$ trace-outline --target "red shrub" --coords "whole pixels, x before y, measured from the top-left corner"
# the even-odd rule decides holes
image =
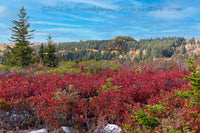
[[[53,126],[57,126],[66,125],[74,127],[85,132],[97,125],[100,119],[110,123],[116,123],[122,125],[122,123],[127,122],[133,124],[129,116],[132,112],[129,109],[137,109],[148,103],[151,105],[160,101],[166,103],[166,110],[165,114],[170,115],[168,110],[174,109],[179,104],[183,104],[180,98],[174,101],[163,97],[160,92],[169,96],[173,93],[172,90],[176,89],[180,89],[182,85],[186,85],[189,81],[184,81],[181,75],[189,73],[186,71],[181,71],[178,69],[174,69],[170,71],[164,71],[154,70],[150,68],[145,68],[141,73],[130,70],[126,71],[122,70],[115,72],[111,70],[102,70],[97,73],[93,73],[91,77],[79,74],[72,73],[70,74],[65,73],[61,74],[52,74],[32,75],[26,76],[16,73],[12,74],[7,74],[1,77],[0,90],[0,99],[3,99],[9,109],[18,108],[22,110],[27,110],[36,111],[38,118]],[[107,79],[112,77],[113,81],[111,87],[106,89],[102,87],[108,84]],[[5,106],[0,106],[1,111]],[[97,90],[103,90],[99,94]],[[187,121],[187,118],[183,119]],[[195,126],[194,129],[198,129]]]

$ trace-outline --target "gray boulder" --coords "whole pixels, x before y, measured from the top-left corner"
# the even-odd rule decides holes
[[[29,132],[27,133],[48,133],[48,130],[44,128],[44,129],[37,130]]]
[[[108,125],[103,128],[105,129],[101,129],[96,132],[98,133],[121,133],[121,128],[118,126],[114,124],[106,124]]]
[[[71,133],[70,128],[68,127],[62,126],[61,129],[66,133]]]

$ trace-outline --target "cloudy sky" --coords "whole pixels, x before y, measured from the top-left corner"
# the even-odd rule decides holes
[[[8,39],[9,39],[12,32],[8,29],[14,26],[10,21],[18,19],[17,15],[21,7],[24,6],[27,11],[31,25],[31,29],[35,29],[33,42],[45,42],[48,35],[52,34],[54,42],[62,42],[86,40],[93,40],[110,39],[120,35],[129,35],[133,37],[137,40],[147,38],[165,37],[172,36],[179,36],[187,38],[200,38],[200,0],[134,0],[65,0],[0,0],[0,43],[9,43]]]

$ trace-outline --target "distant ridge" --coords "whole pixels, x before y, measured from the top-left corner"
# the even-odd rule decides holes
[[[43,43],[45,45],[47,45],[47,42],[31,42],[33,46],[37,46],[42,44]],[[3,46],[7,45],[11,45],[10,46],[14,45],[14,43],[0,43],[0,47],[1,46],[5,45]],[[57,45],[59,44],[62,44],[64,42],[54,42],[52,43]],[[194,38],[195,39],[195,43],[198,43],[196,42],[200,41],[200,38]],[[193,38],[188,39],[189,38],[185,39],[186,43],[189,43],[189,40]],[[89,39],[88,41],[90,41]],[[139,39],[138,41],[140,41]]]

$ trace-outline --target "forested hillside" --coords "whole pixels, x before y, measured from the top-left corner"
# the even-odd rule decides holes
[[[59,58],[60,62],[61,60],[68,61],[78,61],[94,59],[98,61],[103,59],[104,60],[109,60],[119,55],[117,52],[105,51],[106,48],[109,42],[109,40],[92,40],[88,41],[70,42],[66,42],[60,43],[57,45],[56,46],[58,51],[57,54]],[[39,47],[41,46],[36,46],[35,49],[37,51],[39,51]]]
[[[169,58],[178,53],[185,54],[187,53],[182,49],[185,48],[186,42],[184,38],[182,37],[169,37],[167,38],[146,39],[142,39],[137,42],[138,43],[128,42],[126,46],[127,48],[126,55],[129,59],[133,58],[141,60],[165,57]],[[89,60],[93,59],[98,61],[103,59],[104,60],[110,60],[115,57],[120,55],[120,52],[116,51],[107,51],[106,48],[107,47],[110,40],[90,40],[88,41],[70,42],[66,42],[60,43],[56,46],[58,51],[57,54],[59,56],[59,60],[70,61],[78,61]],[[35,50],[37,51],[39,50],[39,46],[35,46]],[[190,44],[191,43],[189,41],[188,44]],[[195,44],[191,44],[192,45],[196,44],[194,43]]]
[[[169,58],[173,57],[178,54],[183,55],[186,57],[193,55],[198,55],[199,47],[199,42],[197,38],[195,42],[195,38],[189,39],[185,39],[182,37],[170,37],[166,38],[145,39],[142,39],[137,42],[138,43],[128,42],[126,46],[127,49],[125,53],[127,58],[132,60],[134,59],[139,61],[142,60],[160,58],[164,57]],[[106,48],[111,40],[87,40],[89,41],[69,42],[62,42],[55,44],[57,50],[57,54],[59,61],[75,61],[79,62],[80,61],[89,60],[93,59],[98,61],[101,60],[110,60],[114,58],[118,58],[120,56],[120,52],[118,51],[110,51],[106,50]],[[35,49],[35,53],[38,53],[40,45],[34,45],[33,48]],[[3,58],[5,48],[3,47],[4,45],[2,47],[0,58]],[[42,44],[46,45],[46,42]]]
[[[141,40],[137,43],[134,45],[133,43],[132,47],[136,50],[140,49],[139,50],[143,52],[138,56],[142,56],[142,59],[154,58],[165,57],[172,57],[175,53],[178,47],[186,45],[185,39],[181,37],[168,37],[170,38],[165,38],[147,39],[143,39]]]

